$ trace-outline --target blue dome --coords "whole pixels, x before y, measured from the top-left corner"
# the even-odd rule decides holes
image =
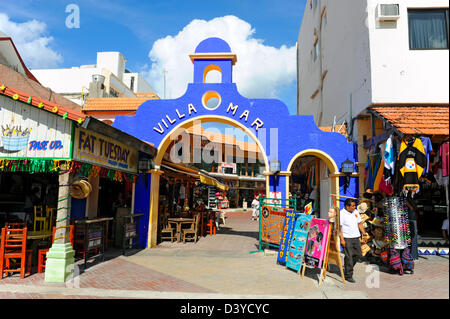
[[[211,37],[206,39],[199,43],[195,50],[195,53],[214,53],[231,52],[231,49],[227,42],[219,38],[215,37]]]

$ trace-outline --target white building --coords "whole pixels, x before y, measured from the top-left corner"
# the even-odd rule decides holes
[[[89,97],[136,97],[136,93],[146,93],[155,92],[151,85],[138,73],[132,73],[125,69],[126,60],[120,52],[98,52],[96,64],[92,65],[84,65],[77,67],[58,69],[37,69],[31,70],[32,74],[45,86],[49,87],[54,91],[80,105],[84,105],[85,99]],[[103,84],[102,90],[93,92],[89,95],[89,90],[90,84],[93,80],[93,76],[101,75],[101,80]],[[101,96],[98,95],[100,91]]]
[[[344,120],[350,124],[370,106],[378,104],[420,104],[449,103],[449,29],[448,0],[396,0],[392,1],[368,0],[307,0],[305,11],[298,39],[298,85],[297,114],[312,114],[318,126],[332,125],[334,121],[340,126]],[[349,133],[355,138],[357,127],[349,124]]]

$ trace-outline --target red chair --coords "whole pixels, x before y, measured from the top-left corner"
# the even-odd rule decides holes
[[[46,249],[39,249],[38,254],[38,273],[42,273],[44,270],[46,262],[46,255],[49,250],[49,248],[44,248]],[[73,248],[74,242],[74,225],[70,225],[69,235],[69,239],[72,246]],[[55,237],[56,227],[54,226],[52,230],[52,244],[53,244]]]
[[[208,226],[207,234],[211,235],[215,235],[216,233],[215,214],[216,216],[215,212],[209,212],[208,215],[208,221],[207,228]]]
[[[20,272],[20,277],[24,278],[26,273],[31,275],[32,250],[26,250],[27,236],[27,227],[23,227],[25,223],[6,223],[4,228],[2,228],[0,254],[0,265],[1,279],[3,279],[5,273],[7,274],[14,272]],[[20,258],[20,262],[16,261]]]

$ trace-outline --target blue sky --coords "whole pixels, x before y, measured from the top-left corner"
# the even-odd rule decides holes
[[[191,0],[106,1],[76,0],[69,1],[53,0],[16,0],[14,1],[2,1],[0,12],[6,14],[9,20],[10,28],[18,29],[35,20],[41,23],[40,27],[30,28],[38,33],[35,37],[48,39],[42,51],[45,56],[42,61],[54,55],[54,59],[47,64],[53,67],[69,67],[96,63],[96,51],[121,51],[127,59],[126,68],[134,72],[141,72],[157,91],[162,75],[160,71],[163,67],[170,70],[169,62],[163,58],[168,54],[160,49],[172,40],[188,42],[185,46],[192,52],[198,43],[189,43],[189,35],[196,31],[192,20],[204,20],[206,28],[213,25],[211,20],[231,15],[238,19],[227,20],[227,26],[235,25],[242,29],[246,22],[249,26],[248,33],[242,41],[248,43],[256,39],[262,50],[274,48],[280,51],[279,59],[291,59],[297,40],[306,0],[227,0],[213,1]],[[249,77],[241,77],[241,84],[234,78],[242,94],[250,98],[261,98],[276,97],[286,104],[291,114],[296,114],[296,77],[291,73],[277,83],[271,83],[269,78],[266,82],[261,82],[260,86],[270,86],[272,96],[260,96],[260,91],[245,84],[251,81]],[[68,15],[65,11],[68,4],[76,4],[80,10],[80,28],[67,28],[65,24]],[[17,36],[13,39],[21,51],[21,47],[26,48],[25,43],[28,39],[18,39],[25,33],[17,31]],[[21,53],[29,67],[33,69],[33,64],[39,68],[35,61],[27,63],[28,56],[35,53]],[[245,52],[238,53],[238,62],[245,63]],[[289,49],[289,54],[284,51],[282,47]],[[271,60],[277,59],[279,55],[274,55]],[[256,64],[248,67],[258,69]],[[173,81],[173,86],[182,85]],[[215,24],[220,26],[221,19]]]

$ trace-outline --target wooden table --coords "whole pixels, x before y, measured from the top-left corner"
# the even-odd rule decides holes
[[[27,239],[32,240],[43,239],[47,238],[52,237],[52,232],[50,231],[30,231],[28,232],[27,233]]]
[[[177,225],[177,242],[181,242],[181,225],[184,224],[191,224],[195,221],[194,220],[193,218],[168,218],[168,222],[171,223],[176,223]]]

